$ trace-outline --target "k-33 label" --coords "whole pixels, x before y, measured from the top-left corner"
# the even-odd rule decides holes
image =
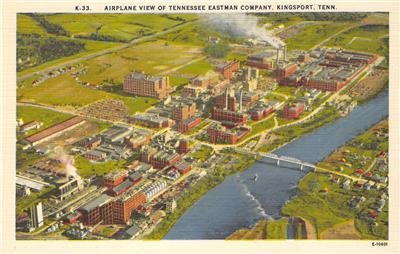
[[[79,6],[75,6],[75,11],[89,11],[92,9],[87,5],[83,5]]]

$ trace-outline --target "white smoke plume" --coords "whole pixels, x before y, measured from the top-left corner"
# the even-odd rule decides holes
[[[64,148],[57,146],[54,150],[54,151],[50,156],[51,158],[56,160],[60,162],[62,166],[59,173],[65,174],[67,177],[70,176],[77,178],[79,177],[76,167],[74,165],[74,161],[73,157],[67,154],[63,149]]]
[[[243,14],[209,14],[205,15],[202,15],[204,22],[213,27],[218,28],[232,34],[236,36],[244,37],[248,37],[269,43],[271,45],[276,48],[280,48],[286,44],[279,39],[275,37],[270,34],[262,27],[258,26],[258,19],[256,16]]]

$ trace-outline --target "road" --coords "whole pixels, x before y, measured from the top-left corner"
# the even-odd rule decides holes
[[[198,21],[197,20],[193,20],[187,22],[154,34],[146,36],[141,37],[133,40],[128,43],[115,47],[107,49],[90,54],[68,61],[58,64],[52,66],[47,68],[42,69],[42,70],[30,73],[20,76],[17,75],[17,81],[19,82],[31,77],[37,74],[42,74],[46,73],[62,68],[66,66],[72,65],[82,61],[88,60],[99,56],[120,50],[150,39],[156,38],[157,37],[174,31],[193,23]]]

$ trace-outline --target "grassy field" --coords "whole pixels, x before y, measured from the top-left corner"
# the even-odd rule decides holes
[[[87,73],[80,78],[84,81],[96,84],[106,81],[113,83],[122,83],[123,77],[132,71],[137,70],[153,75],[181,65],[199,56],[201,52],[199,48],[195,47],[167,42],[158,40],[147,42],[104,55],[82,62],[88,69]]]
[[[201,60],[186,66],[178,70],[179,73],[191,75],[203,75],[210,71],[211,71],[214,69],[212,65],[206,60]]]
[[[121,43],[113,42],[95,41],[91,40],[79,39],[75,39],[75,40],[81,41],[85,43],[85,49],[83,52],[69,56],[53,60],[37,66],[18,72],[17,75],[18,77],[35,72],[57,65],[62,64],[66,62],[77,58],[84,57],[93,53],[103,50],[116,47],[121,45]]]
[[[288,49],[291,50],[297,49],[300,50],[308,50],[328,37],[333,35],[343,29],[344,29],[350,25],[346,23],[328,23],[326,24],[322,24],[312,25],[305,27],[297,34],[286,41]]]
[[[78,170],[78,174],[83,178],[85,178],[93,174],[95,174],[101,176],[113,171],[123,169],[125,165],[125,161],[123,160],[116,161],[112,160],[102,163],[91,163],[90,161],[80,155],[75,157],[75,166]]]
[[[200,161],[204,161],[208,159],[210,157],[213,150],[211,147],[205,146],[201,146],[201,148],[196,151],[197,152],[191,153],[191,157],[192,157]]]
[[[17,29],[18,33],[27,34],[34,34],[32,33],[38,34],[43,36],[47,36],[48,35],[45,29],[36,22],[35,20],[28,16],[22,14],[18,14],[17,17]]]
[[[168,15],[142,14],[64,14],[46,15],[46,19],[52,23],[61,25],[73,36],[83,36],[87,37],[94,33],[103,36],[107,36],[115,40],[128,41],[141,36],[155,33],[177,25],[197,17],[194,15],[180,15],[170,16]]]
[[[281,15],[279,16],[270,16],[268,17],[264,16],[260,18],[259,22],[263,24],[267,24],[271,26],[267,27],[270,29],[275,28],[281,25],[285,26],[283,27],[288,27],[292,25],[294,25],[300,22],[304,21],[304,19],[303,18],[296,15]]]
[[[251,125],[252,130],[251,131],[245,138],[248,138],[253,136],[261,132],[271,128],[274,127],[275,123],[275,122],[272,116],[270,119],[258,121]]]
[[[330,46],[339,47],[351,50],[366,52],[375,53],[382,55],[388,55],[388,41],[384,39],[389,35],[389,29],[388,25],[365,25],[363,26],[357,27],[349,30],[333,38],[326,43],[325,46]]]
[[[37,121],[42,123],[43,124],[41,128],[39,129],[32,130],[27,133],[27,135],[30,135],[55,124],[63,121],[73,116],[72,115],[58,112],[42,108],[35,107],[31,106],[17,106],[17,119],[22,118],[25,124],[26,123],[32,121]]]
[[[42,104],[65,107],[72,107],[77,108],[89,104],[98,100],[106,99],[106,98],[122,100],[127,108],[130,114],[132,114],[138,111],[143,111],[158,102],[158,100],[154,98],[140,97],[134,97],[128,94],[122,92],[116,93],[111,93],[99,90],[88,88],[78,84],[69,74],[64,74],[57,77],[49,79],[38,86],[34,87],[30,85],[26,85],[22,88],[18,88],[17,92],[19,101],[27,101]],[[74,96],[76,95],[85,95],[83,96]]]

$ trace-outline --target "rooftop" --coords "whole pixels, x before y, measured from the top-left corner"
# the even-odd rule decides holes
[[[105,194],[101,194],[100,196],[92,200],[88,203],[81,207],[80,210],[85,210],[83,211],[89,212],[93,210],[98,207],[100,207],[112,200],[113,199],[109,196]]]

